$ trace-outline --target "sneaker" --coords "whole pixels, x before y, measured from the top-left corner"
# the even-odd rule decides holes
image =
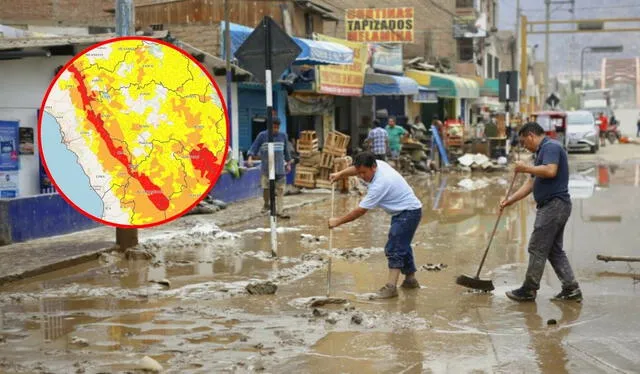
[[[571,289],[564,289],[558,294],[554,296],[551,300],[554,301],[574,301],[579,302],[583,299],[581,291],[579,287]]]
[[[401,285],[402,288],[409,289],[415,289],[420,288],[420,285],[416,278],[411,278],[409,279],[405,279]]]
[[[527,289],[521,287],[521,288],[506,292],[506,296],[510,299],[515,301],[522,302],[534,301],[536,297],[537,293],[535,290],[531,290]]]
[[[388,299],[393,298],[398,296],[397,288],[398,287],[387,284],[379,290],[376,294],[371,297],[371,299]]]

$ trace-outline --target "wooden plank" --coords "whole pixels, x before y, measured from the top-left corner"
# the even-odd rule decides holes
[[[640,257],[628,256],[615,256],[601,255],[597,255],[597,259],[601,261],[609,262],[613,262],[617,261],[622,262],[640,262]]]

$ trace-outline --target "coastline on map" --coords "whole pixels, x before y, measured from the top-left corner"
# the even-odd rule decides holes
[[[90,179],[80,164],[78,156],[70,150],[67,147],[63,142],[61,128],[57,120],[49,113],[45,111],[43,114],[41,134],[43,151],[48,169],[59,189],[77,206],[87,213],[97,218],[102,218],[104,211],[104,203],[102,199],[98,194],[91,186]]]

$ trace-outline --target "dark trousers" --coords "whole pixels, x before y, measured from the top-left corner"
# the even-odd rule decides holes
[[[571,213],[571,203],[557,198],[555,198],[539,206],[537,212],[532,235],[530,240],[528,249],[529,255],[529,262],[523,287],[532,290],[538,290],[547,259],[549,261],[562,284],[562,289],[573,289],[579,286],[575,279],[574,274],[567,257],[563,249],[563,237],[565,226]]]
[[[387,157],[386,158],[386,154],[375,154],[375,158],[378,160],[386,161]]]
[[[421,219],[422,211],[420,208],[415,210],[406,210],[392,217],[390,230],[388,236],[388,240],[385,246],[385,252],[388,262],[389,269],[400,269],[402,274],[406,275],[415,273],[416,271],[411,243]]]

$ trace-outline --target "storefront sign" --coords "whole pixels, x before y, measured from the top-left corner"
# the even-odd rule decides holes
[[[18,156],[19,148],[19,137],[18,133],[19,123],[16,121],[4,121],[0,120],[0,171],[15,171],[19,170],[19,160]]]
[[[437,91],[433,90],[421,90],[423,89],[419,90],[418,94],[414,95],[413,102],[418,103],[438,103],[438,100]]]
[[[324,94],[339,96],[361,96],[364,83],[365,72],[367,65],[368,54],[367,45],[363,43],[351,42],[318,34],[316,40],[331,42],[343,45],[352,49],[354,53],[353,65],[326,65],[318,66],[316,75],[318,92]]]
[[[7,171],[3,172],[0,172],[0,199],[5,198],[14,198],[18,197],[18,175],[19,171]]]
[[[369,8],[365,9],[346,9],[345,21],[347,40],[359,42],[409,43],[414,43],[414,8]]]
[[[402,45],[384,44],[370,44],[371,64],[375,71],[380,72],[402,74],[403,72],[403,60]]]

